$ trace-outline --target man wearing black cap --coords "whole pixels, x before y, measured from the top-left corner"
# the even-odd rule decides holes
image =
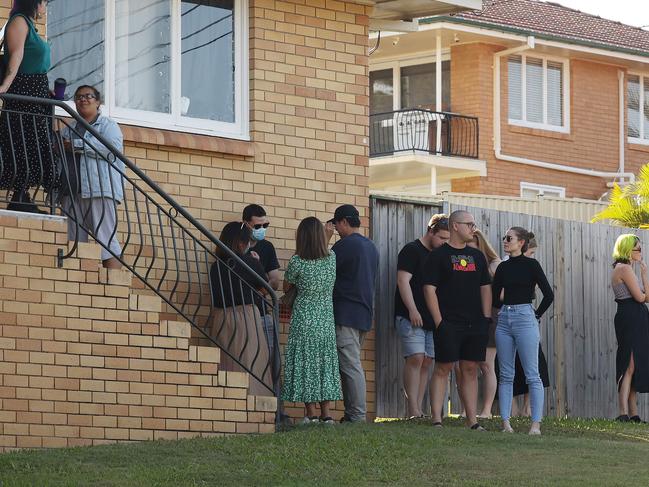
[[[331,247],[336,256],[337,275],[333,293],[334,314],[336,326],[336,336],[345,410],[343,421],[362,422],[366,421],[366,385],[364,372],[361,361],[361,347],[365,334],[371,329],[376,278],[378,267],[378,252],[373,242],[360,234],[360,218],[358,210],[353,205],[343,205],[337,208],[332,219],[327,222],[326,230],[330,239],[335,228],[341,238]]]

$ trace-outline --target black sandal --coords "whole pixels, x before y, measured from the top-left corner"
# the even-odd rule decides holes
[[[643,423],[643,422],[639,416],[640,415],[634,415],[629,418],[629,421],[635,423]]]
[[[433,427],[438,428],[442,428],[443,426],[441,421],[436,421],[438,422],[433,422]]]
[[[625,414],[618,416],[615,420],[615,421],[622,422],[630,422],[631,420],[627,414]]]
[[[478,423],[474,423],[470,428],[471,430],[480,431],[487,431]]]

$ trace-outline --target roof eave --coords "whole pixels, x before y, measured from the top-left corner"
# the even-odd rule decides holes
[[[649,52],[641,50],[637,50],[629,48],[625,48],[605,43],[594,41],[589,41],[549,34],[532,30],[519,28],[506,25],[483,22],[460,18],[453,16],[442,15],[438,16],[419,19],[419,24],[422,25],[446,22],[468,25],[483,28],[490,30],[526,36],[533,36],[538,39],[553,41],[593,48],[602,49],[608,51],[633,55],[649,58]]]

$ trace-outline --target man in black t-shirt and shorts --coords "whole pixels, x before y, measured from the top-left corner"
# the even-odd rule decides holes
[[[472,240],[476,226],[473,216],[465,211],[454,211],[449,218],[450,241],[430,253],[425,266],[424,296],[436,327],[434,331],[435,363],[431,384],[433,425],[442,426],[441,417],[449,373],[458,360],[463,377],[459,390],[466,412],[466,423],[472,430],[483,430],[476,420],[478,390],[477,371],[480,362],[485,360],[489,323],[491,319],[491,294],[490,277],[486,260],[481,252],[465,245]]]
[[[401,342],[402,353],[405,359],[403,375],[404,388],[407,399],[408,417],[423,417],[422,402],[428,382],[429,371],[434,357],[433,342],[434,323],[425,301],[423,293],[424,275],[424,266],[431,250],[438,248],[449,240],[448,217],[444,214],[436,214],[431,217],[425,235],[405,245],[399,253],[397,267],[397,288],[395,294],[395,326]]]

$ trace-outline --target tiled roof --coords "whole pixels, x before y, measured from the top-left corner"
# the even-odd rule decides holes
[[[483,9],[478,11],[469,11],[451,15],[455,19],[468,21],[475,23],[519,29],[533,33],[542,34],[584,42],[603,44],[615,49],[633,50],[643,54],[649,54],[649,31],[634,27],[569,8],[563,6],[557,3],[537,0],[484,0]]]

